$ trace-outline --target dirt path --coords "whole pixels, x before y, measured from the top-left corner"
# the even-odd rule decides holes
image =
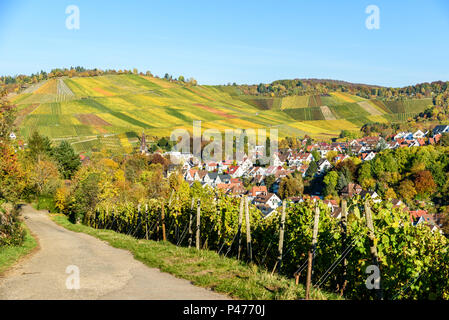
[[[36,253],[24,259],[0,278],[0,299],[140,299],[169,299],[173,300],[182,299],[194,300],[199,299],[211,300],[216,299],[228,299],[227,297],[203,288],[196,287],[186,280],[179,279],[153,268],[149,268],[133,258],[132,254],[125,250],[117,249],[91,236],[81,233],[75,233],[57,225],[43,212],[34,210],[31,206],[27,206],[22,210],[26,223],[30,229],[39,240],[40,248]],[[79,268],[80,289],[76,290],[69,290],[66,286],[67,278],[74,275],[73,271],[66,273],[67,266],[75,266]]]

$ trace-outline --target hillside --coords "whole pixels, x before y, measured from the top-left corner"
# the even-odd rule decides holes
[[[88,77],[62,77],[49,79],[29,87],[11,99],[18,108],[17,124],[23,137],[28,137],[35,129],[55,141],[66,139],[71,142],[78,152],[105,148],[117,152],[130,152],[138,142],[138,137],[143,131],[150,136],[169,136],[173,129],[182,127],[191,130],[193,120],[201,120],[203,129],[214,128],[223,130],[227,128],[278,128],[280,137],[291,135],[303,136],[307,134],[314,137],[324,139],[338,136],[341,130],[359,130],[363,124],[371,122],[381,122],[402,121],[424,110],[427,106],[432,104],[432,99],[414,99],[399,101],[368,100],[346,93],[336,92],[298,96],[274,97],[244,95],[232,86],[190,86],[149,76],[128,74]]]

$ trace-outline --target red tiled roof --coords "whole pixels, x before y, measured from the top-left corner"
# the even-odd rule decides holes
[[[253,186],[250,191],[252,196],[255,197],[257,194],[257,192],[264,192],[265,194],[268,193],[267,188],[266,186]]]

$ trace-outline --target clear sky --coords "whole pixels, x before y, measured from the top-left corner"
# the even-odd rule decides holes
[[[0,75],[26,74],[58,67],[83,66],[87,67],[149,70],[160,76],[167,72],[175,76],[195,77],[201,84],[250,83],[270,82],[279,79],[302,78],[322,78],[391,86],[402,86],[428,81],[449,80],[449,4],[443,0],[394,0],[347,1],[259,0],[204,0],[199,1],[147,0],[106,1],[100,0],[37,0],[33,1],[11,0],[0,0]],[[74,4],[80,8],[80,30],[66,29],[66,6]],[[364,11],[369,4],[380,8],[380,29],[368,30],[364,24],[368,14]]]

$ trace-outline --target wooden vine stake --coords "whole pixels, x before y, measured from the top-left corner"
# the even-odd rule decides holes
[[[248,199],[245,195],[245,208],[246,228],[247,248],[247,252],[249,259],[249,261],[252,262],[252,252],[251,239],[250,224],[249,207],[248,203]]]
[[[188,234],[189,232],[188,247],[190,248],[192,244],[192,238],[193,234],[192,227],[193,221],[193,217],[194,201],[196,201],[192,197],[191,208],[189,215],[189,219]]]
[[[308,254],[308,268],[307,272],[306,291],[306,300],[310,300],[310,291],[312,278],[313,266],[313,260],[317,242],[318,231],[319,225],[320,210],[317,202],[316,204],[313,231],[312,242],[311,247]]]
[[[136,233],[138,238],[140,234],[140,232],[138,232],[138,229],[141,228],[142,219],[141,208],[141,204],[138,204],[137,210],[138,210],[137,226],[135,230],[133,235],[132,235],[133,237]]]
[[[280,229],[279,238],[278,253],[279,253],[277,265],[278,272],[280,272],[282,263],[283,255],[283,248],[284,236],[285,226],[286,206],[286,200],[284,200],[283,203],[281,217]]]
[[[162,205],[161,215],[162,231],[162,237],[163,241],[166,241],[166,236],[165,219],[165,202],[163,202]]]
[[[145,222],[146,220],[145,225],[145,237],[147,241],[149,239],[148,230],[148,213],[149,215],[148,208],[148,204],[145,204]]]
[[[201,203],[200,199],[198,199],[197,204],[197,208],[196,225],[196,249],[199,250],[200,248],[200,224],[201,208],[200,210]]]
[[[365,204],[365,214],[366,218],[367,226],[369,230],[368,235],[370,242],[370,251],[372,258],[372,263],[379,268],[379,260],[375,239],[374,226],[373,222],[372,213],[369,203],[369,199],[366,199]],[[377,299],[382,300],[383,300],[383,291],[380,281],[379,284],[379,289],[375,289],[376,293]],[[379,276],[380,278],[380,273]]]
[[[244,204],[244,198],[242,197],[240,202],[240,206],[238,222],[238,235],[237,233],[238,241],[238,257],[237,255],[238,260],[240,259],[241,251],[241,231],[243,218]]]
[[[342,212],[341,210],[342,234],[342,247],[345,248],[347,247],[347,200],[343,198],[341,206]],[[347,265],[348,265],[346,257],[343,261],[342,285],[340,292],[340,296],[343,296],[344,291],[347,285]]]

